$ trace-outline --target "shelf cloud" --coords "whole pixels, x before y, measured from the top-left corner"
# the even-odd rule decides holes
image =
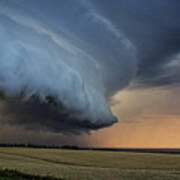
[[[95,0],[83,1],[80,0],[58,1],[31,0],[27,1],[23,0],[1,0],[0,6],[0,105],[1,123],[12,125],[19,125],[32,130],[44,130],[65,133],[73,133],[77,134],[110,126],[117,122],[117,118],[113,114],[109,106],[109,101],[114,94],[132,83],[134,88],[145,88],[170,85],[179,84],[179,70],[180,31],[179,12],[180,5],[178,1],[172,0],[171,2],[166,0],[150,1],[152,2],[139,0],[134,1],[126,0],[115,2],[104,0],[103,4]],[[166,9],[167,11],[158,12],[160,8]]]

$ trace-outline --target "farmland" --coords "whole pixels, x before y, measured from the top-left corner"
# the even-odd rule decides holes
[[[20,180],[39,179],[51,179],[55,178],[63,180],[122,180],[139,180],[143,179],[150,180],[180,180],[180,155],[164,154],[139,153],[131,152],[120,152],[81,150],[40,149],[26,148],[7,148],[0,147],[0,180],[12,180],[16,179]]]

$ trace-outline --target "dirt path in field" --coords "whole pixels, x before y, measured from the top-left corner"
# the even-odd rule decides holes
[[[84,167],[95,168],[95,167],[95,166],[85,164],[81,165],[83,164],[73,163],[72,163],[60,161],[58,160],[59,161],[43,158],[35,156],[21,154],[17,153],[9,152],[1,152],[0,150],[0,154],[4,154],[9,155],[21,157],[30,159],[43,161],[49,163],[64,165],[69,166],[73,166]],[[96,167],[96,168],[110,169],[114,169],[113,168],[107,167]]]

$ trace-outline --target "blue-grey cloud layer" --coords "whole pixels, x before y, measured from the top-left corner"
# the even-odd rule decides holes
[[[115,93],[126,86],[132,81],[136,82],[136,85],[145,87],[154,86],[174,85],[179,83],[179,72],[180,28],[180,3],[175,0],[160,0],[156,1],[140,0],[133,1],[129,0],[112,1],[78,0],[59,1],[41,0],[1,0],[0,5],[0,37],[1,41],[0,48],[0,86],[2,98],[6,100],[4,103],[3,113],[13,114],[4,121],[13,124],[22,124],[30,128],[40,128],[44,127],[56,132],[76,132],[93,129],[96,129],[116,123],[116,119],[111,112],[108,106],[107,100]],[[18,118],[12,119],[14,113]]]

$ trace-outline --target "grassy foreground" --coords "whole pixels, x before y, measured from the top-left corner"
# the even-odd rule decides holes
[[[16,180],[16,174],[12,176],[7,176],[3,173],[3,169],[14,170],[21,174],[17,175],[17,180],[25,180],[34,179],[40,176],[48,176],[61,179],[68,180],[136,180],[180,180],[180,155],[156,154],[133,153],[115,152],[91,151],[62,150],[45,149],[16,148],[0,148],[0,180]]]
[[[58,178],[59,179],[51,177],[47,176],[40,176],[27,174],[19,172],[15,170],[11,170],[5,169],[4,170],[0,170],[0,179],[5,180],[29,180],[29,179],[34,180],[61,180]]]

